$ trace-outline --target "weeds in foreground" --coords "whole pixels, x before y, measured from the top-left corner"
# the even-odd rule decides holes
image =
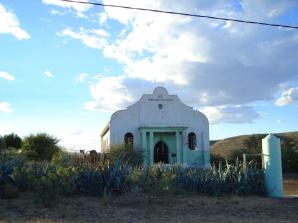
[[[128,161],[124,162],[122,156],[107,165],[99,165],[99,161],[92,164],[91,160],[81,161],[80,166],[73,157],[69,160],[65,158],[51,162],[28,162],[11,157],[1,157],[0,162],[0,188],[8,184],[13,184],[21,191],[30,191],[37,192],[39,197],[43,204],[49,206],[54,202],[57,196],[68,196],[77,194],[81,194],[104,197],[108,202],[110,196],[122,194],[132,190],[138,190],[148,195],[149,202],[156,196],[186,193],[208,194],[214,196],[229,194],[254,195],[259,195],[264,194],[264,176],[263,171],[257,168],[255,163],[251,162],[247,168],[247,172],[244,172],[241,163],[237,161],[232,165],[227,163],[224,169],[214,166],[210,169],[204,169],[185,167],[177,165],[172,167],[160,165],[134,167],[130,166]]]

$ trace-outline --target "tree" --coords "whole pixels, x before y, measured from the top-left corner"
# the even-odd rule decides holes
[[[255,134],[248,137],[244,142],[244,144],[245,148],[249,154],[256,154],[261,153],[262,149],[262,139],[263,137],[264,136]]]
[[[5,143],[7,148],[12,147],[18,149],[20,149],[21,148],[22,140],[17,134],[11,133],[12,134],[5,135],[4,138]]]
[[[53,155],[60,151],[60,147],[56,144],[60,141],[56,138],[45,133],[39,133],[34,135],[28,135],[30,136],[24,138],[22,145],[22,153],[24,153],[27,158],[33,160],[46,160],[50,161],[52,159]]]
[[[1,135],[0,138],[0,153],[4,151],[6,148],[5,141],[3,137]]]

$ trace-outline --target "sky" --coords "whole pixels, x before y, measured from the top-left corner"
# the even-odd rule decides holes
[[[93,149],[99,150],[101,130],[109,120],[112,113],[134,103],[145,93],[151,93],[156,86],[166,87],[170,94],[176,94],[186,104],[202,112],[208,117],[210,124],[210,139],[219,139],[238,135],[260,133],[298,131],[298,29],[293,29],[263,26],[174,15],[162,14],[63,2],[59,0],[0,0],[0,136],[14,132],[22,137],[39,132],[46,132],[60,139],[60,144],[70,150]],[[298,26],[298,2],[291,0],[278,1],[266,0],[219,0],[213,1],[183,0],[179,1],[161,0],[105,0],[101,1],[93,0],[93,2],[184,12],[188,13],[285,24]],[[92,0],[80,0],[87,2]]]

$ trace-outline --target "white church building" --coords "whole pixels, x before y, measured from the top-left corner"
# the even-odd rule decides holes
[[[150,165],[156,163],[172,164],[179,163],[187,166],[210,167],[209,130],[209,123],[207,118],[204,114],[181,102],[177,95],[169,95],[166,89],[162,87],[158,87],[154,89],[152,94],[145,94],[134,104],[128,107],[124,110],[120,110],[112,114],[110,120],[101,133],[101,152],[107,152],[114,147],[112,145],[123,144],[133,144],[134,149],[141,150],[144,157],[144,165]]]

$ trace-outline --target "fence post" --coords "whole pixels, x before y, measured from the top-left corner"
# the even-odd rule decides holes
[[[272,134],[269,134],[266,138],[262,139],[262,151],[264,158],[264,163],[265,181],[267,193],[269,196],[276,197],[282,197],[283,195],[283,184],[282,173],[281,154],[280,139],[276,137]]]
[[[243,161],[242,166],[243,164],[243,170],[245,178],[246,180],[247,178],[247,162],[246,155],[247,154],[243,153]]]
[[[221,175],[222,171],[222,161],[219,161],[218,170],[218,171]]]

